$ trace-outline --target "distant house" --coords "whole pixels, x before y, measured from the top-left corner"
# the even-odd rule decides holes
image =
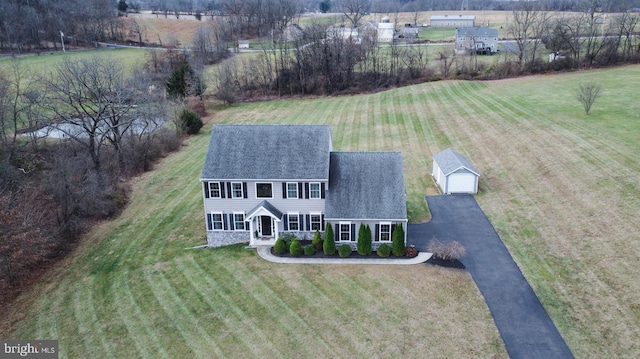
[[[419,28],[411,25],[412,24],[405,24],[405,25],[400,31],[400,35],[398,36],[407,39],[414,39],[418,38]]]
[[[390,243],[395,226],[401,224],[406,228],[407,219],[402,157],[400,152],[337,152],[332,150],[332,141],[329,126],[293,125],[214,125],[201,177],[204,203],[204,219],[209,247],[249,241],[250,246],[274,245],[276,238],[290,232],[300,238],[311,239],[316,231],[324,232],[327,221],[333,225],[336,242],[349,244],[355,249],[360,223],[367,224],[371,228],[374,249],[383,243]]]
[[[249,40],[238,40],[238,48],[241,49],[248,49],[250,48],[249,44]]]
[[[469,193],[474,195],[478,190],[478,185],[479,173],[463,155],[449,148],[433,156],[433,165],[432,176],[443,194]]]
[[[293,24],[288,26],[283,30],[282,36],[282,40],[285,42],[290,42],[298,40],[302,38],[304,34],[304,32],[302,28],[297,24]]]
[[[474,27],[476,18],[474,15],[435,15],[430,17],[430,27]]]
[[[498,52],[498,30],[487,27],[463,27],[456,30],[455,50],[457,54],[481,53],[484,54],[492,54]]]
[[[344,41],[351,42],[358,44],[360,44],[362,40],[358,28],[349,28],[339,27],[335,28],[331,27],[326,29],[328,39],[338,40],[339,39]]]

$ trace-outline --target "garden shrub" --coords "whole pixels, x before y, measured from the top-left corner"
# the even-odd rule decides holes
[[[455,240],[450,243],[445,244],[439,241],[437,238],[433,237],[429,243],[427,247],[427,251],[433,253],[434,257],[446,260],[456,260],[462,258],[466,253],[466,249],[462,244]]]
[[[416,247],[415,249],[415,246],[407,246],[405,250],[405,256],[409,258],[413,258],[417,256],[418,255],[418,251]]]
[[[287,248],[284,240],[282,237],[278,237],[275,243],[274,248],[274,253],[278,255],[281,255],[287,252]]]
[[[399,257],[404,255],[405,253],[404,231],[402,225],[403,224],[397,224],[394,229],[392,235],[392,251],[393,255]]]
[[[290,249],[290,254],[295,257],[298,257],[302,255],[303,253],[303,249],[300,240],[296,238],[291,242]]]
[[[347,244],[342,244],[339,248],[338,250],[339,254],[340,257],[344,258],[350,256],[352,252],[351,246]]]
[[[370,227],[361,223],[358,234],[357,245],[357,253],[363,256],[369,256],[372,252],[372,236]]]
[[[378,247],[377,252],[378,256],[383,257],[387,257],[389,256],[391,252],[391,247],[386,244],[382,244]]]
[[[336,251],[336,245],[335,243],[333,231],[331,223],[327,222],[325,230],[325,238],[323,244],[323,251],[325,255],[335,255]]]
[[[310,256],[314,254],[316,249],[315,248],[312,244],[310,244],[305,246],[304,247],[304,253],[306,256]]]
[[[315,249],[317,250],[321,250],[323,249],[323,245],[321,235],[319,231],[316,231],[312,240],[312,244]]]
[[[180,115],[180,124],[182,128],[186,133],[191,135],[198,134],[203,125],[202,119],[195,113],[185,109]]]

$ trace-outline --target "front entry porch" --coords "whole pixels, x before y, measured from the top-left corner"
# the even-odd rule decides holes
[[[281,212],[267,201],[263,201],[256,207],[248,213],[245,220],[249,223],[250,235],[250,246],[254,247],[261,246],[273,246],[279,235],[278,225],[281,221],[283,216]]]

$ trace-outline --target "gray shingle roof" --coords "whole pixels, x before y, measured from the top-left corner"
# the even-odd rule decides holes
[[[261,202],[255,207],[250,211],[248,212],[246,217],[249,218],[253,216],[256,212],[262,208],[263,208],[274,216],[275,218],[282,219],[283,213],[274,206],[269,202],[265,200]]]
[[[456,30],[456,36],[472,36],[476,37],[481,36],[498,36],[498,30],[487,27],[461,27]]]
[[[208,151],[202,173],[202,179],[327,179],[329,172],[329,154],[331,150],[331,140],[330,127],[323,125],[215,125],[212,131]]]
[[[341,218],[348,219],[406,219],[406,198],[404,182],[402,154],[398,152],[332,152],[330,156],[330,168],[329,189],[326,196],[325,207],[325,217],[331,219]]]
[[[458,170],[462,168],[465,168],[470,171],[479,176],[479,172],[464,156],[450,148],[448,148],[443,151],[433,156],[433,159],[438,165],[445,176]]]

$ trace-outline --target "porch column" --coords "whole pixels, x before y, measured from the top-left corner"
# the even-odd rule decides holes
[[[279,236],[278,227],[278,222],[273,218],[271,218],[272,223],[272,227],[274,230],[273,232],[275,236],[276,241],[277,240]]]
[[[255,239],[254,234],[254,224],[252,219],[251,221],[247,221],[249,222],[250,236],[250,245],[254,245],[256,237]]]

